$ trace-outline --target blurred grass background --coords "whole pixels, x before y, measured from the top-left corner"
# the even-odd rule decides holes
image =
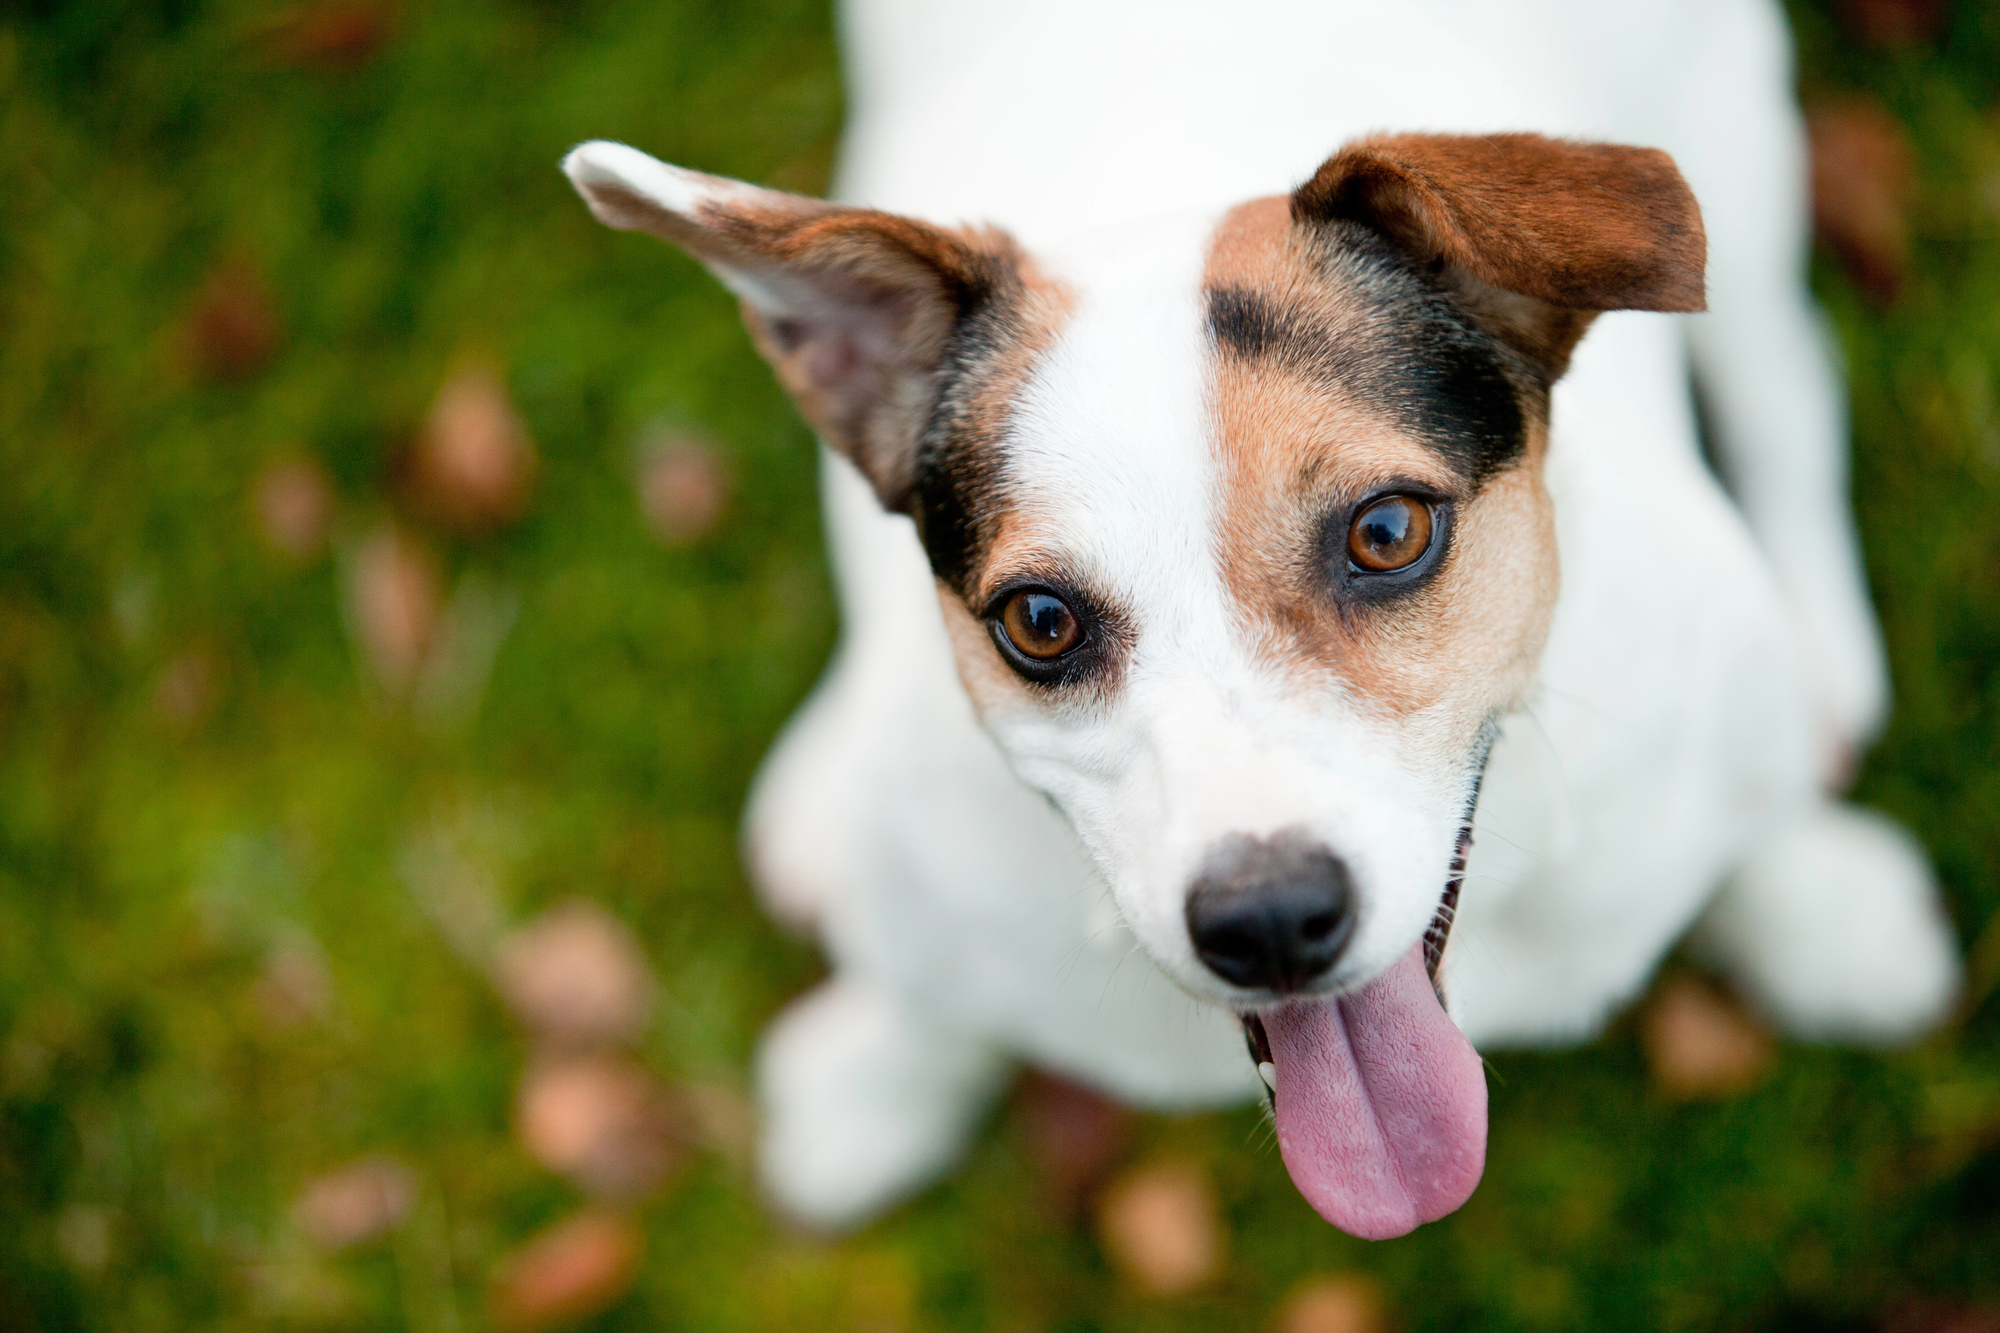
[[[820,966],[754,909],[734,854],[736,811],[757,758],[823,663],[835,630],[817,533],[812,448],[714,283],[665,247],[595,225],[554,168],[572,142],[612,136],[706,171],[823,189],[842,108],[830,19],[820,2],[458,0],[277,10],[239,0],[113,5],[32,0],[0,8],[0,1330],[527,1327],[490,1285],[510,1254],[584,1201],[516,1143],[514,1095],[529,1049],[484,966],[491,939],[557,901],[592,898],[633,929],[660,984],[637,1056],[706,1125],[669,1185],[632,1209],[646,1252],[629,1287],[609,1281],[589,1328],[1155,1330],[1268,1328],[1288,1293],[1313,1275],[1366,1273],[1404,1329],[1976,1329],[2000,1323],[2000,1017],[1988,1002],[1924,1048],[1890,1056],[1790,1047],[1741,1095],[1680,1101],[1649,1076],[1634,1021],[1572,1054],[1495,1057],[1487,1180],[1463,1212],[1404,1241],[1367,1246],[1320,1225],[1292,1189],[1256,1113],[1140,1122],[1126,1158],[1193,1163],[1213,1184],[1226,1251],[1219,1277],[1191,1296],[1145,1297],[1114,1272],[1091,1228],[1047,1207],[1021,1111],[1002,1111],[960,1175],[863,1234],[831,1245],[786,1234],[760,1210],[735,1145],[756,1031]],[[1930,845],[1986,989],[2000,966],[2000,222],[2000,20],[1984,5],[1800,4],[1802,88],[1810,102],[1869,109],[1911,164],[1888,274],[1823,254],[1815,274],[1852,361],[1858,507],[1899,686],[1893,730],[1864,766],[1858,793],[1908,822]],[[495,371],[539,462],[505,504],[469,519],[425,489],[422,444],[441,384]],[[401,1162],[395,1224],[345,1247],[316,1236],[297,1200],[330,1170],[373,1158]],[[664,439],[693,471],[648,512],[639,493]],[[395,609],[433,628],[397,674]]]

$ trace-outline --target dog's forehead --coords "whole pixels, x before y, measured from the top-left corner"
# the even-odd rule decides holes
[[[1212,355],[1203,313],[1202,274],[1217,214],[1168,218],[1111,239],[1080,244],[1049,256],[1050,270],[1074,293],[1069,317],[1017,401],[1002,465],[1011,504],[989,554],[989,566],[998,576],[1039,559],[1060,561],[1072,575],[1104,584],[1103,593],[1155,603],[1209,561],[1215,502],[1215,462],[1206,418]]]
[[[1283,197],[1167,219],[1048,254],[1048,270],[1072,295],[1067,317],[1019,386],[1001,468],[1015,506],[991,554],[1031,539],[1060,541],[1104,571],[1133,560],[1154,568],[1170,548],[1184,554],[1198,543],[1225,489],[1242,498],[1246,484],[1353,492],[1381,479],[1419,482],[1442,494],[1471,490],[1519,456],[1525,425],[1516,383],[1496,343],[1470,324],[1452,301],[1377,235],[1362,228],[1298,226]]]

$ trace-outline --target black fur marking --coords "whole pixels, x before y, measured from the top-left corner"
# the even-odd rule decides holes
[[[989,283],[963,306],[937,370],[937,402],[918,440],[909,510],[916,523],[935,575],[966,598],[994,534],[992,520],[1004,503],[996,432],[973,421],[973,405],[985,378],[1004,351],[1022,334],[1018,304],[1023,285],[1011,265],[995,261]]]
[[[1271,362],[1294,374],[1329,385],[1384,412],[1392,422],[1429,443],[1452,468],[1475,486],[1517,460],[1526,448],[1526,419],[1520,395],[1541,389],[1518,356],[1473,323],[1447,293],[1371,229],[1340,222],[1313,230],[1310,252],[1324,278],[1359,298],[1355,317],[1332,325],[1242,288],[1211,288],[1207,293],[1207,329],[1218,348],[1227,354]]]

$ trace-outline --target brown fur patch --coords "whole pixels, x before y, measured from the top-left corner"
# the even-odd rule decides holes
[[[1368,138],[1345,147],[1291,196],[1292,213],[1303,224],[1353,221],[1378,231],[1419,261],[1438,266],[1476,315],[1557,376],[1593,312],[1618,309],[1693,311],[1704,309],[1705,236],[1697,203],[1670,157],[1660,150],[1558,140],[1531,133],[1478,136],[1404,135]]]

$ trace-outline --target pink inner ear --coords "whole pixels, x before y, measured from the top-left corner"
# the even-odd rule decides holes
[[[858,284],[813,295],[808,309],[769,313],[769,328],[780,353],[797,356],[796,368],[814,387],[835,392],[864,378],[870,366],[883,367],[907,364],[912,350],[907,344],[916,299],[911,293],[882,291]],[[880,386],[870,379],[870,389]]]
[[[822,323],[803,336],[805,348],[799,368],[810,382],[825,389],[832,390],[853,382],[863,373],[866,358],[858,338],[849,330],[830,323]]]

